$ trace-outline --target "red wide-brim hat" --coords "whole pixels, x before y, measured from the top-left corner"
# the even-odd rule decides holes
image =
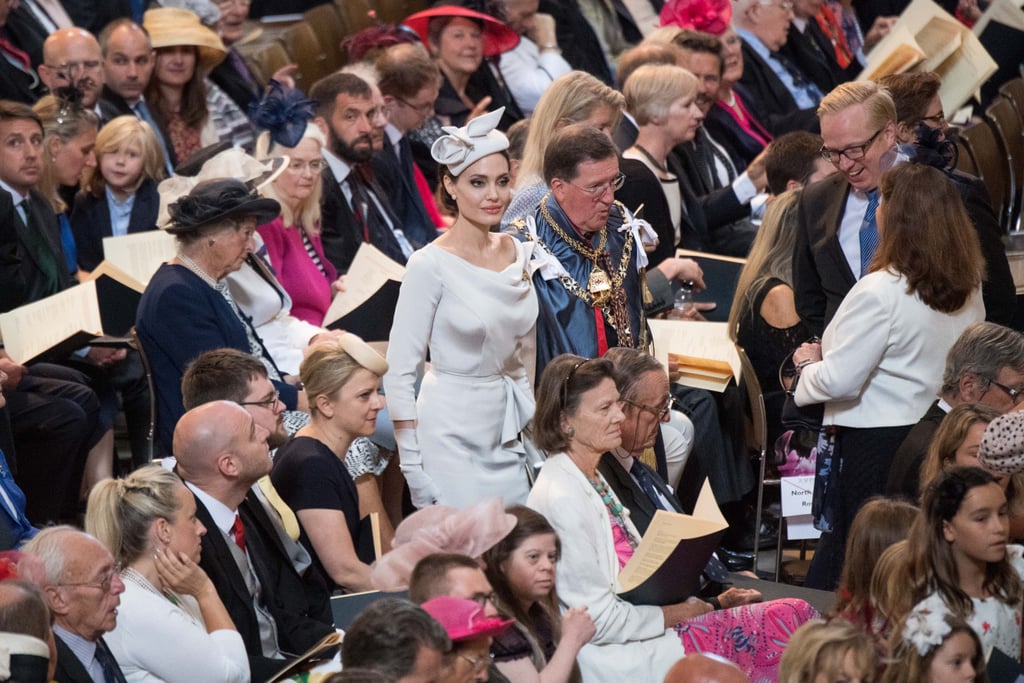
[[[483,48],[482,53],[484,57],[489,57],[509,51],[516,47],[520,40],[520,36],[515,30],[492,16],[463,7],[454,5],[443,5],[418,12],[406,18],[402,23],[416,32],[425,46],[429,47],[428,36],[428,26],[431,19],[439,17],[464,17],[481,22],[483,30]]]

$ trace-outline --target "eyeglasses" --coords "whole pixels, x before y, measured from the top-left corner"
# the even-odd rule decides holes
[[[216,0],[217,7],[227,7],[233,4],[237,4],[241,8],[247,8],[251,5],[251,0]]]
[[[400,97],[395,96],[395,98],[398,102],[424,116],[430,116],[434,111],[434,101],[430,101],[420,105],[415,105]]]
[[[850,146],[840,150],[834,150],[824,146],[820,148],[819,153],[822,158],[836,165],[839,163],[841,157],[845,156],[849,161],[857,161],[864,158],[867,150],[873,143],[884,129],[884,128],[877,130],[865,143]]]
[[[76,73],[91,72],[96,72],[100,67],[102,63],[98,60],[84,60],[86,61],[69,62],[59,65],[45,65],[49,68],[57,72],[57,77],[66,80],[74,78]]]
[[[944,114],[941,110],[939,113],[934,115],[921,117],[919,122],[923,122],[934,127],[942,127],[945,125],[946,121]]]
[[[67,587],[86,587],[97,588],[104,592],[110,592],[114,577],[119,575],[122,568],[122,564],[116,564],[98,580],[87,582],[79,582],[59,583],[56,585]]]
[[[619,172],[612,180],[586,187],[582,187],[570,181],[567,182],[594,199],[601,197],[610,189],[616,191],[622,188],[626,179],[625,174]]]
[[[487,593],[475,593],[468,598],[479,605],[483,610],[485,607],[488,602],[495,606],[497,602],[497,595],[494,591]]]
[[[238,402],[238,406],[260,406],[269,408],[273,408],[280,400],[280,396],[279,391],[275,390],[272,398],[261,400],[263,401],[254,401]]]
[[[461,653],[456,656],[471,665],[474,674],[479,674],[489,667],[491,663],[493,655],[488,654],[479,656],[474,658]]]
[[[301,173],[308,168],[314,175],[321,172],[326,165],[326,161],[322,159],[314,159],[306,162],[299,160],[291,160],[287,168],[294,173]]]
[[[994,380],[989,380],[989,384],[997,387],[1006,393],[1011,399],[1013,405],[1018,405],[1024,398],[1024,390],[1011,388]]]
[[[631,406],[641,411],[646,412],[656,417],[660,421],[664,419],[671,409],[675,401],[674,397],[669,396],[666,401],[663,407],[651,407],[628,399],[620,398],[621,402]]]

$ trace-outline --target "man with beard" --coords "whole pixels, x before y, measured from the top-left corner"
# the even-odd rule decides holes
[[[328,167],[321,172],[323,181],[321,234],[325,254],[340,274],[347,271],[361,242],[369,242],[389,257],[403,265],[414,249],[372,175],[370,161],[373,151],[371,132],[378,105],[374,103],[370,86],[365,81],[351,73],[336,73],[322,79],[313,85],[309,96],[318,102],[316,122],[328,138],[328,146],[322,151]]]
[[[92,34],[81,28],[74,27],[56,31],[47,38],[43,46],[43,55],[44,63],[39,66],[39,77],[51,92],[56,92],[58,88],[71,86],[78,90],[81,95],[81,106],[90,109],[95,108],[104,84],[104,77],[102,51],[98,41]]]

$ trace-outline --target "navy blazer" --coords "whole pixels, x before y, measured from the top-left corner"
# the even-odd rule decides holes
[[[4,98],[32,105],[41,97],[45,89],[34,70],[13,65],[4,58],[0,58],[0,91]],[[7,32],[8,37],[11,32]]]
[[[624,507],[630,511],[630,518],[642,536],[649,526],[658,508],[645,492],[640,487],[612,453],[607,452],[602,455],[598,465],[599,470]],[[673,512],[682,513],[683,509],[674,493],[670,491],[659,474],[641,461],[637,460],[640,466],[646,469],[655,488],[671,504]]]
[[[249,559],[261,585],[264,605],[277,626],[278,644],[282,651],[299,655],[333,630],[328,590],[318,572],[308,570],[303,577],[295,571],[271,521],[251,490],[238,509],[244,528]],[[208,530],[202,538],[201,567],[210,578],[244,642],[248,654],[253,682],[266,680],[283,667],[286,662],[263,657],[256,613],[244,579],[223,535],[218,529],[205,505],[196,497],[196,516]]]
[[[54,637],[58,658],[54,676],[54,680],[58,683],[92,683],[92,679],[85,667],[66,643],[62,640],[60,636],[54,633]],[[102,638],[97,643],[97,648],[104,648],[112,661],[117,661],[109,650]],[[119,666],[115,669],[115,682],[120,683],[126,683]]]
[[[221,348],[231,348],[250,353],[249,341],[243,324],[222,295],[185,267],[165,263],[157,271],[147,286],[139,305],[136,321],[137,335],[150,365],[156,396],[156,455],[172,454],[173,432],[178,420],[184,413],[181,390],[181,380],[188,364],[203,352]],[[294,410],[297,403],[297,388],[280,380],[274,380],[274,385],[287,409]]]
[[[391,200],[391,204],[400,221],[405,235],[415,248],[419,248],[436,239],[439,233],[428,213],[415,182],[411,143],[403,136],[396,148],[392,143],[389,137],[385,134],[383,150],[374,154],[372,161],[375,176],[385,196]],[[397,153],[404,148],[406,153],[404,163]]]
[[[78,266],[87,271],[95,269],[102,261],[104,257],[102,238],[113,236],[108,200],[105,192],[98,197],[82,190],[76,197],[70,219],[71,226],[78,252]],[[146,178],[137,190],[129,220],[128,234],[155,230],[159,207],[159,195],[156,182]]]
[[[792,95],[767,62],[760,57],[746,42],[742,41],[742,53],[744,69],[740,82],[750,94],[750,99],[744,100],[754,116],[775,136],[795,130],[820,131],[815,108],[799,109]]]
[[[321,238],[325,256],[334,266],[339,275],[347,272],[364,237],[356,223],[352,211],[341,187],[329,166],[325,166],[321,175],[322,188],[321,203]],[[400,264],[405,265],[406,259],[393,233],[389,230],[387,234],[371,235],[371,243],[385,254]],[[376,191],[384,210],[388,210],[386,198],[382,191]],[[392,212],[390,216],[395,227],[402,225]],[[357,172],[354,168],[349,173]]]

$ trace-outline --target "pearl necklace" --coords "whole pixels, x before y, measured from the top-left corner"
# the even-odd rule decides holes
[[[146,591],[166,599],[176,605],[179,604],[178,599],[168,592],[163,592],[159,590],[143,575],[132,567],[128,567],[122,571],[121,578],[132,583]]]

